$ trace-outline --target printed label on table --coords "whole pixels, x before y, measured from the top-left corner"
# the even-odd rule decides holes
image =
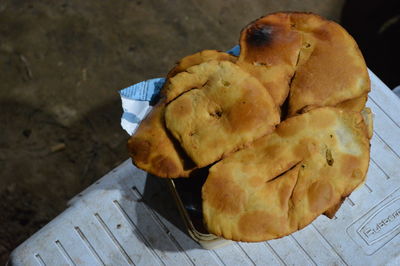
[[[400,188],[398,188],[370,211],[348,227],[346,231],[355,242],[362,247],[366,254],[371,255],[388,243],[397,235],[400,233]]]

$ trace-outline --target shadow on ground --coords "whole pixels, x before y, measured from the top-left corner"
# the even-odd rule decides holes
[[[2,184],[0,192],[0,208],[2,212],[0,219],[0,260],[5,261],[10,251],[58,214],[66,207],[66,202],[74,195],[81,191],[127,158],[126,147],[127,135],[120,128],[119,122],[121,114],[120,104],[118,99],[83,115],[82,119],[68,126],[62,125],[51,115],[31,106],[14,101],[0,102],[0,124],[7,126],[1,129],[0,148],[0,175],[2,179]]]

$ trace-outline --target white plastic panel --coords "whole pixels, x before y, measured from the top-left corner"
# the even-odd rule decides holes
[[[400,101],[371,71],[372,90],[367,104],[375,114],[374,135],[371,144],[371,161],[366,183],[349,197],[332,220],[322,216],[302,230],[284,238],[261,243],[236,243],[214,250],[204,250],[187,235],[179,224],[178,211],[168,210],[174,203],[162,181],[155,180],[133,166],[128,160],[71,200],[69,208],[13,251],[10,261],[11,265],[263,265],[400,265]]]

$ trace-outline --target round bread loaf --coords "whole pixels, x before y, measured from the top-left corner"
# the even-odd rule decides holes
[[[262,241],[282,237],[300,229],[312,222],[319,215],[328,211],[339,203],[364,181],[369,161],[369,147],[368,130],[360,113],[332,107],[322,107],[286,120],[279,125],[274,133],[256,140],[251,146],[236,153],[212,166],[202,190],[204,220],[210,232],[228,239],[240,241]]]
[[[261,18],[251,23],[242,30],[240,40],[241,52],[237,64],[258,78],[271,94],[278,105],[282,105],[284,101],[288,101],[289,115],[303,112],[316,107],[327,106],[333,106],[352,99],[361,98],[359,102],[363,100],[370,89],[370,82],[365,62],[354,39],[338,24],[311,13],[283,12],[269,15]],[[363,110],[363,105],[356,105],[357,112]]]
[[[177,142],[166,129],[164,117],[167,96],[165,90],[167,84],[161,92],[162,96],[158,103],[154,106],[152,110],[140,124],[138,128],[128,141],[128,150],[133,163],[138,167],[146,171],[159,177],[169,178],[188,177],[192,171],[196,167]],[[177,74],[184,71],[189,67],[212,60],[215,61],[220,61],[224,60],[234,62],[236,61],[236,57],[223,52],[212,50],[205,50],[186,57],[180,60],[168,75],[171,79]]]

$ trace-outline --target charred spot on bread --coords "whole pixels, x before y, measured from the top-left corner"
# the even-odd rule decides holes
[[[261,46],[266,46],[272,43],[273,37],[273,27],[269,25],[263,24],[257,24],[248,29],[247,40],[246,40],[249,45],[258,47]]]

